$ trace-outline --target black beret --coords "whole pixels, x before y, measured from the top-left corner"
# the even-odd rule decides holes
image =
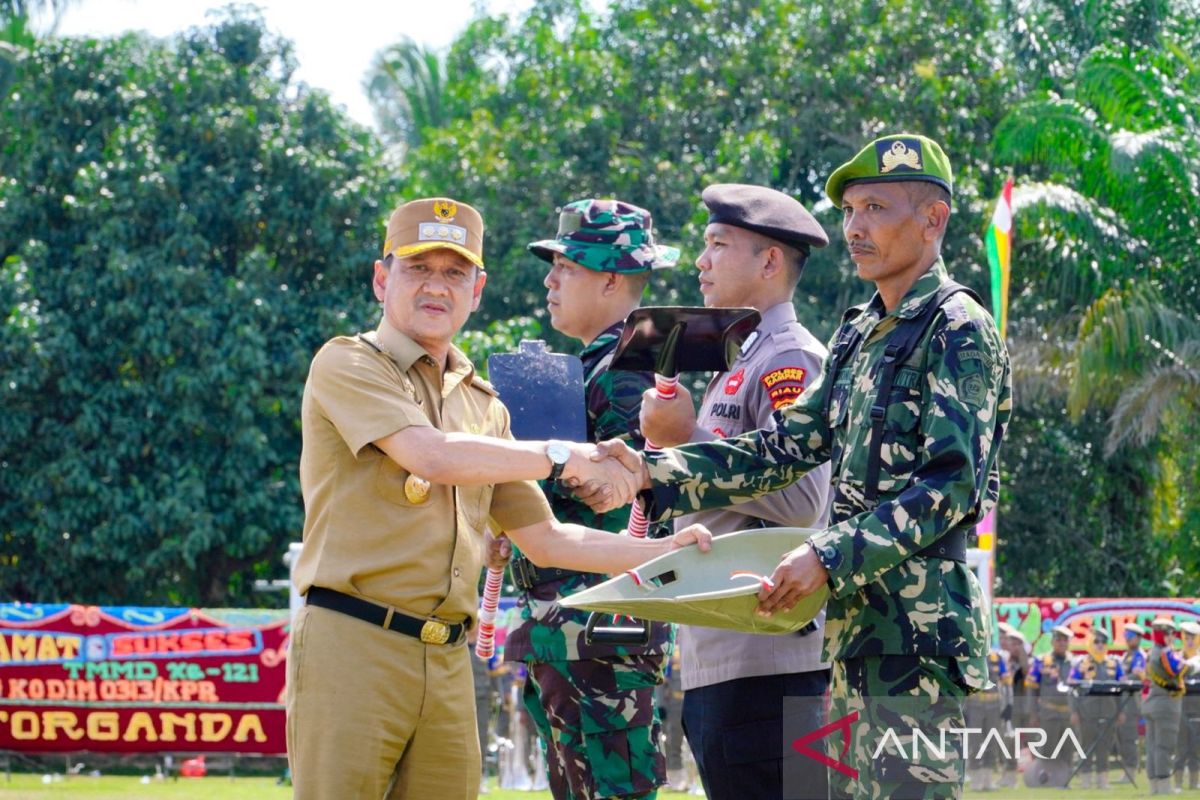
[[[702,190],[702,200],[709,211],[708,224],[719,223],[747,229],[784,243],[804,249],[810,246],[823,247],[828,244],[828,238],[819,223],[799,201],[788,195],[768,187],[740,184],[713,184]]]

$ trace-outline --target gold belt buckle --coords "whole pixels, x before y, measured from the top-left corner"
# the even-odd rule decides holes
[[[437,620],[426,620],[423,625],[420,634],[420,639],[423,643],[441,645],[448,642],[450,634],[450,628],[448,624]]]

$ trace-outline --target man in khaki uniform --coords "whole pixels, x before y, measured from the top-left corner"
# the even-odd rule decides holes
[[[1188,790],[1200,789],[1200,694],[1185,694],[1182,703],[1182,712],[1176,750],[1174,776],[1175,789],[1182,789],[1185,767],[1188,773]],[[1200,670],[1200,624],[1194,621],[1187,621],[1179,625],[1182,638],[1182,657],[1187,665],[1187,674],[1190,678]]]
[[[1147,660],[1147,676],[1150,680],[1150,686],[1142,707],[1146,725],[1146,763],[1151,795],[1172,794],[1170,782],[1174,762],[1176,742],[1182,714],[1182,703],[1185,692],[1184,681],[1186,666],[1179,652],[1174,649],[1173,641],[1177,626],[1172,618],[1163,616],[1153,619],[1151,636],[1153,645]]]
[[[296,798],[476,798],[481,766],[465,632],[475,620],[486,524],[507,533],[536,564],[617,573],[685,543],[709,538],[697,530],[665,540],[634,540],[555,521],[534,479],[593,482],[613,506],[628,503],[637,484],[616,461],[591,461],[589,445],[512,441],[507,410],[451,341],[480,302],[483,287],[482,220],[475,209],[445,197],[405,203],[390,216],[382,259],[374,264],[373,287],[384,313],[376,331],[332,339],[314,356],[302,404],[303,446],[299,470],[306,511],[303,550],[294,572],[297,589],[307,598],[293,625],[288,664],[288,748]],[[499,559],[503,547],[489,548],[489,562]]]

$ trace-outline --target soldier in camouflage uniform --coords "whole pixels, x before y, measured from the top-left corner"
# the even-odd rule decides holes
[[[1082,788],[1090,788],[1094,779],[1097,789],[1108,789],[1109,756],[1113,748],[1120,700],[1118,696],[1075,695],[1071,698],[1072,723],[1080,737],[1080,745],[1088,756],[1080,771]],[[1087,653],[1076,660],[1067,682],[1123,680],[1124,676],[1120,661],[1107,653],[1109,637],[1105,630],[1095,627],[1092,631],[1092,645]]]
[[[506,639],[506,659],[526,661],[531,678],[525,685],[524,701],[546,745],[551,789],[557,800],[654,795],[656,787],[665,783],[665,758],[660,741],[661,722],[653,699],[672,645],[672,626],[653,622],[647,644],[588,643],[583,635],[588,612],[565,609],[556,601],[604,581],[607,575],[556,569],[540,569],[518,552],[511,565],[514,580],[521,591],[521,623]],[[651,374],[608,370],[628,313],[637,307],[651,269],[674,266],[679,251],[653,244],[651,215],[643,209],[618,200],[587,200],[573,202],[562,209],[556,239],[530,243],[529,250],[552,265],[545,280],[550,321],[555,330],[582,342],[589,441],[619,438],[640,448],[644,442],[637,428],[642,392],[655,384]],[[572,497],[561,484],[552,484],[548,496],[557,519],[617,533],[628,524],[629,506],[598,515]]]
[[[963,764],[952,734],[943,758],[928,750],[900,755],[885,734],[889,725],[902,736],[918,726],[936,738],[936,728],[963,727],[962,698],[988,685],[986,656],[989,633],[982,587],[965,563],[965,536],[996,502],[999,484],[996,455],[1011,414],[1010,360],[993,321],[980,303],[964,293],[942,294],[949,279],[939,251],[950,211],[952,169],[941,147],[926,137],[904,134],[879,138],[831,175],[825,193],[843,212],[843,231],[860,277],[875,282],[878,292],[868,304],[850,309],[833,340],[822,376],[791,405],[776,412],[777,429],[671,448],[647,458],[641,499],[653,520],[749,501],[789,485],[820,464],[832,464],[832,525],[784,557],[772,577],[776,589],[763,593],[758,613],[789,609],[824,583],[830,588],[824,645],[833,665],[830,718],[834,721],[858,713],[849,765],[850,785],[838,788],[857,797],[948,797],[961,793]],[[914,330],[913,319],[929,322],[910,357],[899,363],[890,343]],[[887,396],[879,399],[878,382],[884,368],[895,377]],[[632,466],[640,459],[618,444],[608,448]],[[831,756],[840,761],[839,743],[830,741]],[[888,747],[873,759],[881,740]]]

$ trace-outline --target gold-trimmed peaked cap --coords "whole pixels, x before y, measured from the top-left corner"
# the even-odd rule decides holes
[[[413,200],[395,209],[388,222],[382,257],[386,258],[390,254],[401,258],[439,248],[447,248],[458,252],[479,267],[484,268],[483,245],[484,224],[480,213],[471,206],[450,198],[439,197]]]
[[[859,151],[851,160],[841,165],[830,175],[824,190],[836,208],[841,208],[844,187],[858,183],[871,183],[901,181],[922,181],[936,183],[953,196],[953,175],[949,160],[939,144],[925,136],[917,134],[901,133],[878,138]]]

